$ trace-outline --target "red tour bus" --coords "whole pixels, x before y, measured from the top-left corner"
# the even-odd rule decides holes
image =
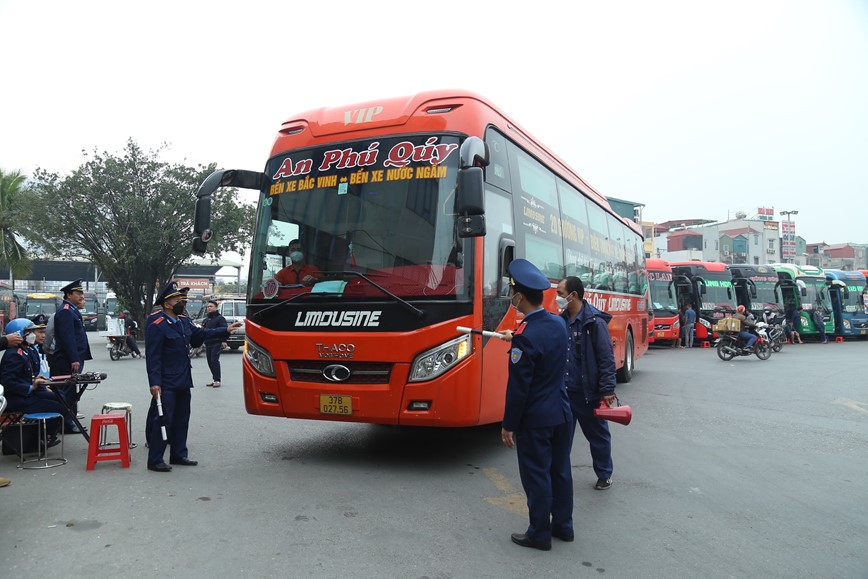
[[[688,262],[670,262],[678,290],[679,305],[690,303],[697,314],[697,321],[695,327],[695,337],[699,342],[718,338],[713,329],[718,320],[733,315],[737,306],[732,274],[726,264],[717,262],[686,261]]]
[[[663,341],[678,341],[680,337],[679,307],[677,297],[677,289],[673,276],[672,269],[668,261],[655,258],[647,258],[645,262],[648,276],[651,307],[654,316],[652,337],[654,342]]]
[[[259,190],[257,221],[252,246],[243,370],[245,403],[248,413],[283,417],[426,426],[464,426],[499,422],[503,417],[509,342],[457,331],[458,326],[494,331],[515,328],[517,323],[508,295],[508,262],[524,257],[539,267],[554,284],[545,294],[545,306],[554,311],[555,283],[566,274],[583,278],[589,301],[614,316],[610,324],[621,380],[630,380],[635,360],[647,350],[647,288],[640,227],[614,214],[606,200],[559,159],[485,99],[471,93],[431,92],[417,95],[303,113],[283,122],[263,172],[221,169],[207,178],[197,193],[194,250],[202,253],[210,236],[210,199],[218,187],[239,187]],[[274,277],[294,259],[316,273],[306,284],[282,285]],[[289,255],[288,245],[298,239],[303,255]]]

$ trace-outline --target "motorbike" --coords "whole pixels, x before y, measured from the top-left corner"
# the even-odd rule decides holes
[[[756,326],[757,341],[755,341],[753,351],[746,349],[745,344],[739,338],[737,332],[730,332],[722,333],[720,337],[715,344],[718,357],[724,361],[729,361],[738,356],[749,356],[754,354],[761,360],[766,360],[770,358],[773,352],[768,333],[768,324],[759,321]]]
[[[126,340],[126,336],[108,336],[109,343],[107,345],[109,350],[110,360],[116,361],[125,356],[132,356],[133,352],[129,348]]]

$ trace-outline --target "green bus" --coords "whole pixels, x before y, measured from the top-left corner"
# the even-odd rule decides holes
[[[783,296],[784,307],[787,312],[802,305],[801,323],[797,330],[801,336],[819,337],[819,333],[812,319],[811,315],[814,309],[819,308],[823,314],[826,335],[834,335],[835,322],[832,307],[831,299],[824,270],[814,266],[806,265],[782,264],[769,264],[774,268],[778,275]]]

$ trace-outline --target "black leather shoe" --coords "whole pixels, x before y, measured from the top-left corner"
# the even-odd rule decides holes
[[[565,532],[561,531],[557,531],[553,529],[552,532],[552,536],[562,541],[567,542],[573,542],[575,537],[573,531],[567,531]]]
[[[48,440],[47,444],[47,448],[51,448],[61,443],[61,442],[60,438],[56,435],[52,435]]]
[[[163,462],[156,464],[148,464],[147,466],[148,470],[159,472],[170,472],[173,468]]]
[[[174,465],[195,466],[198,464],[198,461],[187,459],[189,458],[170,458],[170,464]]]
[[[544,551],[548,551],[551,550],[551,543],[545,543],[536,541],[530,538],[526,534],[512,533],[511,538],[512,542],[520,546],[533,548]]]

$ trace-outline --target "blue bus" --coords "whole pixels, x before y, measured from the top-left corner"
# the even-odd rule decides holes
[[[864,300],[864,292],[866,284],[865,275],[858,271],[846,271],[830,269],[824,269],[831,300],[835,327],[835,335],[847,337],[862,336],[868,335],[868,314]]]

